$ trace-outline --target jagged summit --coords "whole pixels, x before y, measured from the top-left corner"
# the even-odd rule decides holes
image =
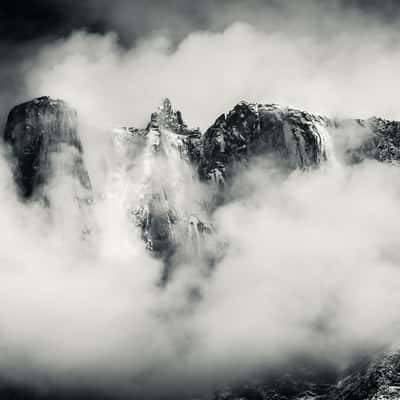
[[[168,98],[164,98],[160,103],[156,111],[151,114],[150,126],[154,128],[162,128],[170,130],[176,134],[182,135],[186,135],[192,132],[188,127],[184,121],[182,117],[182,113],[178,110],[174,109],[171,102]]]
[[[188,162],[196,162],[199,158],[201,145],[200,141],[201,137],[201,133],[199,129],[189,129],[184,120],[180,111],[173,108],[171,102],[168,98],[164,98],[161,102],[156,111],[150,115],[150,120],[146,127],[141,129],[130,127],[123,127],[114,129],[116,145],[125,148],[134,148],[150,149],[157,153],[163,154],[169,157],[177,152],[184,159]]]
[[[156,115],[160,124],[167,128],[171,128],[179,131],[183,130],[186,126],[182,120],[182,116],[180,111],[176,111],[172,108],[172,104],[168,98],[164,98],[158,108]]]

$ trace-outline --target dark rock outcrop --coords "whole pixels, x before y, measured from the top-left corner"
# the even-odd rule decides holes
[[[352,371],[341,379],[337,385],[332,389],[326,397],[326,400],[398,400],[400,397],[400,353],[398,350],[376,356],[370,361],[367,360],[352,367]]]
[[[248,162],[254,156],[272,156],[284,167],[290,169],[305,169],[317,167],[329,158],[329,135],[326,129],[327,120],[322,117],[302,111],[275,105],[265,105],[242,102],[237,105],[227,114],[221,115],[211,127],[205,132],[203,140],[203,156],[199,169],[202,179],[210,179],[220,184],[234,175],[235,166]]]
[[[82,146],[78,134],[78,121],[76,111],[63,101],[59,100],[54,100],[48,97],[41,97],[14,107],[9,114],[4,135],[4,139],[10,148],[10,156],[13,167],[15,181],[22,197],[26,199],[46,199],[45,188],[55,173],[55,158],[57,154],[64,153],[67,161],[63,163],[68,169],[62,172],[74,177],[82,189],[82,197],[90,198],[89,194],[83,194],[85,191],[90,192],[91,187],[89,177],[82,158]]]
[[[351,156],[354,162],[360,162],[366,159],[374,159],[383,162],[393,162],[398,163],[400,160],[400,121],[392,121],[375,117],[367,120],[357,120],[359,125],[369,130],[371,134],[359,147],[351,151]]]

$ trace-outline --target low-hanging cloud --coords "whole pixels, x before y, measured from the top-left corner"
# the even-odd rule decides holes
[[[115,34],[100,35],[78,32],[66,39],[44,47],[37,58],[25,66],[27,72],[25,81],[30,96],[49,95],[67,100],[79,110],[82,128],[81,132],[93,174],[98,171],[96,154],[104,153],[113,127],[123,125],[143,127],[163,97],[169,97],[177,108],[181,110],[188,124],[206,129],[219,114],[227,111],[240,100],[247,100],[288,105],[331,116],[360,118],[377,115],[394,119],[400,118],[397,102],[398,65],[400,61],[399,42],[391,28],[371,23],[368,45],[360,46],[366,33],[365,29],[356,18],[353,25],[346,19],[343,25],[335,25],[338,31],[336,35],[319,36],[314,32],[263,31],[259,26],[238,22],[219,32],[200,31],[189,34],[175,47],[167,36],[157,35],[139,40],[134,48],[127,50],[120,47]],[[101,147],[102,151],[90,151]]]
[[[139,238],[126,219],[126,210],[111,195],[98,200],[94,210],[97,229],[91,240],[82,242],[77,235],[79,218],[72,219],[65,196],[61,197],[62,208],[57,208],[57,194],[63,194],[62,188],[52,187],[55,218],[39,207],[19,204],[12,194],[10,176],[6,188],[2,187],[2,212],[1,306],[2,375],[14,380],[34,384],[81,385],[132,394],[180,393],[198,389],[198,385],[209,385],[225,382],[258,369],[272,368],[290,361],[292,357],[306,356],[340,367],[347,365],[355,355],[396,344],[400,326],[397,311],[400,301],[397,288],[400,280],[399,228],[396,222],[400,206],[399,170],[397,166],[368,162],[355,167],[337,166],[307,173],[294,172],[286,178],[275,170],[273,164],[262,160],[242,174],[232,192],[232,201],[218,211],[214,221],[219,237],[230,244],[211,275],[204,275],[195,263],[180,267],[164,290],[156,285],[163,266],[147,254]],[[201,297],[194,303],[189,294],[194,287]]]
[[[111,124],[144,124],[147,117],[162,97],[168,96],[184,113],[191,125],[208,126],[218,113],[224,112],[241,99],[288,104],[331,115],[362,117],[378,114],[382,116],[398,117],[395,83],[398,79],[396,68],[400,55],[399,43],[383,30],[373,30],[368,46],[359,46],[364,33],[342,31],[332,38],[321,40],[314,36],[305,35],[297,37],[285,32],[266,33],[246,23],[235,23],[221,33],[195,32],[187,36],[175,49],[167,37],[159,36],[141,41],[135,48],[126,51],[119,47],[115,35],[100,36],[81,32],[44,50],[39,63],[34,65],[32,74],[28,75],[32,94],[46,93],[68,99],[80,109],[83,117],[90,116],[92,124],[103,126]]]
[[[397,102],[398,65],[400,61],[400,49],[391,28],[374,23],[370,28],[368,45],[360,46],[366,31],[359,23],[365,16],[355,15],[342,23],[336,35],[319,35],[300,26],[293,34],[274,21],[274,29],[260,27],[260,16],[254,15],[250,23],[236,22],[221,30],[193,31],[177,44],[169,36],[158,33],[139,39],[131,49],[122,48],[115,33],[102,35],[79,32],[42,47],[38,55],[23,65],[28,96],[48,95],[69,101],[79,111],[81,132],[96,199],[92,212],[96,227],[93,240],[81,242],[79,233],[80,216],[72,212],[72,199],[65,199],[69,182],[59,181],[49,188],[55,212],[51,213],[35,205],[21,204],[16,196],[8,165],[2,160],[0,195],[1,202],[0,337],[2,352],[0,371],[9,378],[31,383],[85,384],[123,389],[133,393],[164,387],[185,389],[192,384],[224,380],[261,366],[269,368],[300,354],[323,359],[342,367],[357,353],[394,344],[399,328],[399,236],[397,219],[400,209],[399,167],[369,161],[353,167],[340,164],[309,173],[295,172],[286,177],[277,172],[272,161],[258,160],[239,176],[232,191],[232,200],[218,211],[213,220],[220,239],[229,243],[226,253],[211,275],[204,276],[196,264],[180,267],[167,287],[161,290],[156,284],[162,269],[161,262],[150,257],[134,228],[127,221],[124,202],[107,186],[112,170],[109,161],[113,127],[123,125],[144,126],[162,97],[169,96],[191,126],[208,127],[219,113],[225,112],[240,100],[282,103],[333,116],[358,117],[374,115],[400,118]],[[206,194],[208,190],[197,182],[185,182],[188,192]],[[197,304],[190,301],[190,291],[195,287],[201,295]],[[360,132],[350,125],[345,133],[360,138]],[[271,24],[275,16],[294,15],[290,6],[285,14],[269,14]],[[140,180],[140,166],[130,175]]]

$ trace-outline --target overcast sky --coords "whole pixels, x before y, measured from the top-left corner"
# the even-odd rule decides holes
[[[375,25],[380,31],[385,28],[385,37],[388,37],[388,28],[397,34],[400,4],[397,0],[257,0],[203,0],[199,1],[177,0],[48,0],[12,1],[1,1],[0,8],[0,92],[0,125],[4,123],[5,116],[13,105],[30,97],[25,87],[27,62],[33,62],[44,46],[51,45],[61,38],[67,38],[76,31],[84,31],[103,35],[114,32],[120,45],[126,48],[133,48],[142,41],[160,34],[167,38],[172,49],[187,38],[190,33],[200,31],[212,33],[222,32],[234,22],[244,22],[265,33],[275,33],[292,35],[295,40],[300,37],[317,39],[322,42],[326,36],[334,38],[338,35],[348,34],[355,46],[358,39],[354,36],[362,38],[359,44],[360,48],[374,44],[373,35],[368,33]],[[366,42],[362,29],[368,34]]]
[[[400,8],[400,2],[396,0],[333,0],[328,1],[290,0],[249,0],[245,1],[231,0],[203,0],[195,2],[186,0],[116,0],[112,1],[102,0],[32,0],[28,2],[23,0],[2,1],[0,7],[0,39],[4,40],[21,42],[41,38],[51,38],[55,36],[66,35],[76,29],[84,29],[95,32],[116,31],[124,44],[131,44],[137,37],[155,30],[161,30],[165,29],[178,36],[195,29],[206,29],[220,27],[239,19],[246,20],[249,16],[248,10],[260,12],[268,11],[271,7],[277,9],[289,6],[301,13],[301,8],[308,7],[312,2],[320,6],[332,7],[340,5],[348,10],[353,10],[384,19],[388,22],[396,21]],[[222,11],[227,17],[218,23],[213,19],[214,14]]]

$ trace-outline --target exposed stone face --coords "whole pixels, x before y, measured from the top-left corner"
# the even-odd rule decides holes
[[[394,162],[398,163],[400,160],[400,121],[392,121],[375,117],[367,120],[357,120],[357,123],[361,126],[371,130],[372,134],[360,147],[351,152],[351,156],[354,162],[359,162],[365,159],[374,159],[383,162]]]
[[[355,364],[346,372],[339,376],[334,371],[303,368],[289,370],[284,373],[257,381],[243,383],[239,385],[224,388],[219,390],[212,395],[205,396],[203,400],[328,400],[398,400],[400,396],[400,353],[398,350],[378,355],[372,360],[365,359]]]
[[[203,179],[210,179],[220,183],[232,177],[236,166],[248,162],[253,156],[272,156],[286,168],[293,169],[305,169],[317,167],[329,158],[328,139],[329,134],[326,129],[327,120],[321,117],[306,112],[274,105],[264,105],[241,102],[225,115],[221,115],[211,127],[205,132],[203,140],[204,155],[200,163],[200,174]]]
[[[77,112],[61,100],[53,100],[48,97],[43,97],[19,105],[13,108],[9,114],[3,140],[10,146],[11,159],[13,166],[15,179],[21,195],[24,199],[39,198],[44,196],[44,188],[54,174],[54,156],[62,152],[67,152],[72,159],[67,164],[70,170],[65,172],[75,177],[83,189],[90,190],[90,180],[84,165],[82,155],[82,146],[78,136],[77,129]]]
[[[353,371],[341,379],[337,385],[333,388],[327,396],[325,400],[398,400],[400,397],[400,353],[398,350],[382,354],[376,357],[372,360],[353,367]]]

